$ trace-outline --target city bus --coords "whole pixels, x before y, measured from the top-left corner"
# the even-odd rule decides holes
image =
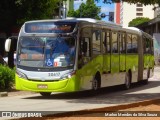
[[[134,28],[124,28],[121,26],[114,23],[101,21],[93,19],[87,18],[75,18],[71,19],[51,20],[43,20],[31,21],[25,22],[20,31],[18,38],[16,56],[16,67],[15,84],[17,90],[22,90],[38,92],[43,96],[49,96],[53,92],[72,92],[88,90],[93,91],[97,91],[98,89],[110,86],[123,85],[125,89],[129,89],[132,83],[143,81],[146,83],[148,82],[148,78],[153,75],[154,67],[153,44],[153,40],[151,36],[144,32],[138,29]],[[6,50],[9,50],[10,39],[6,39],[6,44],[8,43]]]

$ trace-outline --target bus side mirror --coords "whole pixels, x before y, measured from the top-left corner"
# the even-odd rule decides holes
[[[8,52],[10,51],[11,45],[11,39],[6,39],[5,44],[5,51]]]
[[[86,53],[87,52],[87,48],[88,44],[89,43],[85,42],[83,44],[83,52]]]

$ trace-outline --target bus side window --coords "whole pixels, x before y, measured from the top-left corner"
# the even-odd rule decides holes
[[[146,53],[149,54],[151,53],[151,43],[149,38],[146,38]]]
[[[81,67],[88,62],[89,62],[91,55],[91,54],[90,39],[88,38],[82,38],[80,41],[80,46],[78,60],[79,61],[78,63],[79,69]]]
[[[97,30],[94,30],[92,34],[92,47],[93,55],[95,56],[101,54],[101,31]]]
[[[90,44],[90,39],[88,38],[84,38],[81,42],[82,53],[84,57],[91,57],[91,53]]]
[[[138,46],[137,35],[132,35],[132,51],[133,53],[137,53],[138,51]]]
[[[153,39],[151,39],[151,54],[154,54],[154,48],[153,43]]]
[[[124,33],[120,34],[119,42],[120,41],[119,43],[120,45],[120,53],[123,54],[121,53],[126,53],[125,38],[125,34]]]
[[[105,55],[107,48],[107,46],[106,33],[104,32],[102,33],[103,39],[103,50],[102,50]]]
[[[132,36],[133,35],[129,34],[127,36],[127,53],[132,53]]]
[[[87,55],[88,44],[85,40],[82,45],[82,51],[84,54],[84,56],[88,56]]]
[[[103,37],[103,53],[110,53],[111,52],[110,41],[110,31],[106,31],[108,32],[104,32],[102,33]]]
[[[106,34],[107,36],[107,53],[111,53],[111,44],[110,37],[111,35],[109,34],[111,34],[109,30]]]
[[[150,39],[149,39],[144,36],[143,37],[143,46],[144,44],[143,49],[144,54],[150,54],[151,52],[151,44]]]
[[[112,53],[118,53],[118,36],[117,32],[113,32],[112,35]]]

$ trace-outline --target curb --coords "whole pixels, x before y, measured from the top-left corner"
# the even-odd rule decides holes
[[[7,97],[8,96],[8,92],[0,92],[0,97]]]
[[[146,106],[152,104],[160,103],[160,98],[156,98],[158,99],[154,99],[146,100],[134,103],[129,103],[121,105],[110,106],[108,107],[97,108],[91,109],[87,109],[76,111],[72,111],[60,113],[53,114],[51,115],[45,115],[42,117],[69,117],[73,116],[73,117],[77,115],[84,115],[89,114],[109,112],[114,112],[125,109],[132,108],[140,106]]]

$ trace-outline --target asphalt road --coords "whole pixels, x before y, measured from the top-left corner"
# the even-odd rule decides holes
[[[90,94],[90,92],[67,93],[58,93],[54,94],[54,93],[49,97],[45,97],[39,96],[41,95],[37,93],[35,94],[24,95],[12,96],[4,97],[0,97],[0,110],[1,112],[6,111],[41,111],[51,111],[49,112],[45,112],[45,114],[49,114],[59,112],[74,111],[86,109],[100,108],[103,107],[120,105],[129,103],[133,103],[145,100],[160,98],[160,67],[155,67],[155,70],[154,75],[150,80],[149,78],[149,82],[147,85],[137,84],[132,85],[132,88],[128,90],[122,90],[121,86],[119,87],[113,87],[101,89],[96,95]]]

